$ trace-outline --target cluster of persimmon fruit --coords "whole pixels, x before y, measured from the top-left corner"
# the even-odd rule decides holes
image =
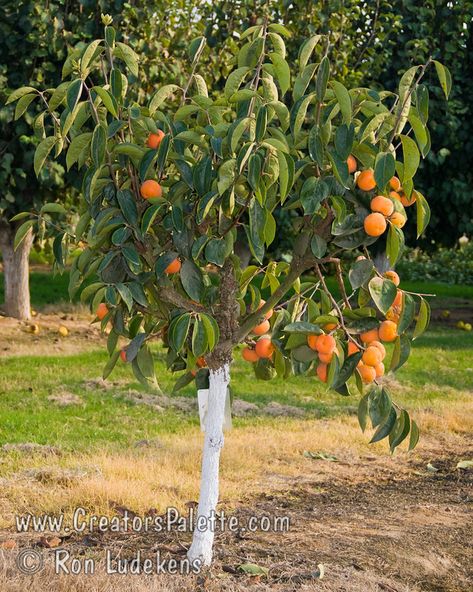
[[[350,336],[347,346],[348,357],[362,350],[362,356],[357,366],[357,371],[364,383],[370,383],[384,375],[385,369],[383,361],[386,355],[386,350],[382,342],[389,343],[393,342],[397,336],[397,325],[401,312],[403,295],[402,291],[398,290],[394,301],[386,315],[386,320],[382,321],[378,327],[359,334],[359,341]],[[308,346],[318,354],[319,363],[316,370],[317,375],[322,382],[327,382],[328,370],[328,365],[332,360],[333,356],[338,354],[337,343],[331,332],[337,329],[337,325],[331,324],[324,327],[325,333],[318,335],[308,335],[307,340]],[[400,282],[399,274],[391,270],[386,272],[384,276],[398,286]]]
[[[242,350],[242,356],[245,361],[255,363],[260,359],[272,359],[275,349],[274,345],[269,334],[271,327],[269,320],[272,317],[274,310],[270,309],[264,316],[264,320],[262,321],[253,328],[251,332],[254,337],[258,337],[253,347],[249,345]],[[258,309],[265,305],[265,301],[261,299]]]
[[[140,194],[143,199],[160,199],[163,193],[161,185],[155,179],[147,179],[140,185]],[[154,150],[158,149],[165,135],[165,134],[162,130],[158,129],[156,133],[150,133],[146,142],[146,146]],[[168,275],[176,274],[181,270],[181,262],[179,258],[175,258],[166,268],[164,272]]]
[[[401,183],[398,177],[394,176],[389,180],[389,196],[377,195],[372,198],[370,204],[371,213],[367,215],[364,221],[364,228],[366,233],[370,236],[376,237],[380,236],[385,232],[388,222],[401,229],[405,224],[407,219],[401,212],[395,211],[394,201],[399,201],[404,207],[408,207],[414,204],[416,200],[416,192],[412,191],[410,198],[403,191]],[[358,188],[365,192],[370,192],[376,190],[376,182],[373,169],[369,168],[358,172],[355,182]],[[347,160],[348,169],[350,173],[356,173],[358,168],[357,162],[354,156],[350,155]]]

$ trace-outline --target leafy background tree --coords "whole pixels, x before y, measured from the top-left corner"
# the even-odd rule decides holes
[[[419,4],[411,0],[379,1],[333,0],[314,2],[273,0],[269,2],[231,1],[203,4],[194,0],[168,2],[81,1],[54,0],[45,4],[21,0],[2,2],[0,85],[0,179],[3,183],[0,198],[0,244],[5,270],[5,313],[22,318],[29,317],[27,258],[33,237],[23,242],[18,252],[14,253],[12,247],[16,224],[8,221],[27,204],[39,208],[54,197],[63,201],[73,197],[74,177],[64,174],[64,164],[61,160],[38,179],[31,175],[32,154],[37,140],[23,120],[14,121],[14,107],[3,105],[11,89],[23,85],[56,85],[60,78],[61,62],[77,43],[83,44],[99,34],[101,12],[111,13],[123,32],[123,39],[138,52],[145,82],[136,99],[148,97],[163,80],[173,79],[180,84],[190,39],[202,34],[206,39],[204,75],[215,82],[214,88],[223,88],[231,67],[231,60],[240,31],[255,23],[267,14],[273,19],[284,19],[293,33],[293,43],[288,45],[288,62],[292,64],[297,57],[298,42],[307,34],[330,34],[330,57],[335,77],[349,84],[377,84],[392,89],[397,76],[411,63],[419,63],[438,55],[451,70],[455,82],[452,98],[447,107],[435,89],[431,96],[430,119],[433,149],[419,171],[420,184],[432,207],[432,227],[422,245],[430,247],[432,238],[440,244],[452,244],[463,232],[472,233],[472,171],[468,164],[472,136],[466,114],[471,112],[472,82],[466,73],[471,69],[472,53],[471,27],[473,4],[470,0],[450,3],[434,0]],[[285,237],[293,230],[291,216],[284,214]],[[40,105],[36,101],[27,107],[28,117],[32,120]],[[272,247],[282,252],[287,250],[287,244],[282,240]],[[413,238],[413,227],[409,221],[407,231],[408,241]],[[36,243],[41,246],[45,237],[37,235]],[[446,194],[449,207],[444,209]]]

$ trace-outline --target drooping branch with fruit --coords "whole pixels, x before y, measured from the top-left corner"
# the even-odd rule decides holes
[[[392,450],[409,436],[409,449],[416,445],[419,430],[406,411],[394,403],[382,381],[386,368],[394,372],[408,359],[411,343],[427,326],[430,311],[426,298],[399,289],[399,277],[393,270],[381,275],[374,265],[368,248],[380,239],[393,267],[403,251],[406,208],[416,209],[418,235],[424,232],[429,216],[428,202],[412,183],[421,158],[429,151],[427,87],[419,82],[427,65],[410,68],[401,79],[398,93],[364,88],[349,89],[330,77],[330,48],[316,35],[301,45],[297,64],[287,64],[285,44],[291,33],[279,23],[267,23],[244,30],[233,70],[222,91],[208,87],[198,72],[199,60],[205,59],[204,38],[198,38],[189,46],[190,77],[185,89],[171,83],[158,89],[146,105],[138,105],[139,56],[117,38],[109,18],[104,17],[105,37],[71,53],[64,64],[62,85],[42,92],[30,87],[16,90],[8,100],[42,100],[46,109],[34,122],[43,135],[33,163],[37,173],[55,158],[82,172],[82,202],[74,225],[59,204],[47,204],[38,212],[26,212],[16,240],[18,245],[32,226],[49,224],[55,231],[54,251],[58,268],[63,268],[72,255],[70,295],[81,291],[82,302],[89,302],[108,337],[109,360],[103,373],[106,378],[120,358],[130,364],[136,377],[147,386],[158,387],[154,371],[152,343],[162,341],[169,370],[179,374],[176,390],[192,382],[209,391],[198,516],[209,517],[218,501],[218,472],[225,404],[232,360],[237,348],[261,380],[298,374],[313,375],[342,396],[360,394],[359,421],[364,431],[369,417],[375,442],[387,437]],[[290,215],[294,230],[293,251],[277,262],[266,254],[280,232],[278,221],[283,213]],[[208,564],[212,557],[213,531],[197,529],[188,556]],[[450,88],[450,74],[439,62],[432,62],[446,96]],[[238,253],[241,245],[251,249],[251,263],[243,268]],[[325,280],[334,275],[336,289]]]

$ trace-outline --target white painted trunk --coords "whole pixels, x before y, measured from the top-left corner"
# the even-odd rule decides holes
[[[31,318],[30,304],[29,281],[29,256],[33,241],[33,235],[31,229],[15,251],[13,248],[13,242],[16,229],[3,226],[0,230],[0,247],[2,255],[4,278],[4,311],[6,315],[12,317],[22,320],[27,320]]]
[[[230,376],[229,363],[217,370],[210,370],[209,377],[209,392],[208,405],[205,428],[205,434],[202,461],[200,493],[196,524],[194,532],[192,544],[187,554],[190,561],[200,560],[202,565],[210,565],[213,553],[214,529],[211,519],[214,515],[218,501],[219,491],[219,466],[220,454],[224,441],[223,428],[225,409],[225,402]]]

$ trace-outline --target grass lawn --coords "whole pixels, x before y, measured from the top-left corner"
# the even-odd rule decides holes
[[[125,398],[129,389],[143,391],[143,387],[137,383],[126,365],[119,364],[109,380],[117,382],[107,389],[85,387],[84,381],[99,377],[107,358],[105,351],[95,349],[91,352],[62,356],[44,355],[13,356],[0,359],[0,443],[30,441],[84,451],[92,446],[129,446],[143,438],[152,438],[163,433],[183,432],[190,426],[198,424],[196,416],[169,410],[159,414],[150,406],[134,404]],[[467,401],[473,389],[473,335],[455,330],[443,330],[433,329],[416,341],[411,358],[392,380],[388,377],[395,400],[412,410],[444,406],[451,403],[460,404]],[[237,359],[232,372],[232,391],[234,397],[258,404],[266,404],[272,401],[304,408],[314,416],[330,416],[353,413],[359,396],[343,397],[324,389],[315,377],[293,377],[286,380],[275,379],[267,382],[255,380],[251,366]],[[171,391],[174,379],[165,369],[163,352],[157,346],[157,373],[162,390],[168,395]],[[64,392],[81,396],[82,404],[62,407],[48,400],[49,395]],[[260,418],[256,419],[235,419],[236,426],[275,420]],[[195,397],[195,385],[190,385],[177,395]]]

